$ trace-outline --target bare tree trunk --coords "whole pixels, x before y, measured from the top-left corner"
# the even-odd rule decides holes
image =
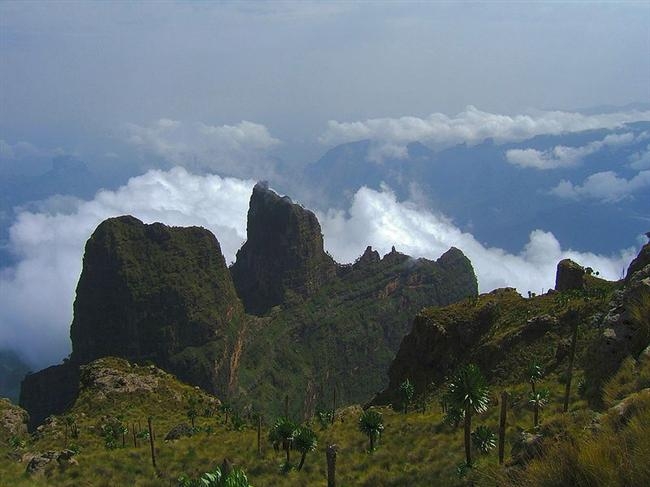
[[[135,423],[132,423],[132,434],[134,446],[134,448],[137,448],[137,440],[136,436]]]
[[[289,419],[289,397],[287,393],[285,396],[285,418]]]
[[[464,438],[466,459],[466,463],[469,467],[471,464],[471,411],[469,407],[466,407],[465,411],[464,426]]]
[[[301,456],[301,459],[297,468],[297,469],[299,472],[302,468],[304,464],[306,456],[306,452],[303,452]]]
[[[257,450],[258,456],[261,456],[262,452],[261,447],[261,434],[262,416],[258,415],[257,436]]]
[[[337,445],[329,445],[326,450],[327,465],[328,479],[327,483],[327,487],[336,487],[336,482],[335,477],[336,471],[336,467]]]
[[[154,443],[154,437],[151,417],[148,417],[148,425],[150,444],[152,463],[155,471],[156,467],[157,469],[156,464],[155,450]]]
[[[567,378],[566,385],[563,408],[564,413],[568,411],[571,388],[573,366],[574,362],[576,348],[578,328],[578,321],[574,325],[570,350],[569,361],[567,372]]]
[[[334,424],[334,420],[336,408],[336,386],[334,386],[333,389],[333,403],[331,419],[331,424]]]
[[[538,425],[539,411],[539,407],[537,403],[537,401],[534,406],[534,426],[536,429]]]
[[[504,460],[505,436],[506,426],[507,408],[508,394],[505,390],[501,394],[501,402],[499,430],[499,447],[498,451],[499,459],[499,465],[503,464]]]

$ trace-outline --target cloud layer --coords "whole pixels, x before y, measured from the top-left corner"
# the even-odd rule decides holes
[[[208,228],[217,235],[225,255],[231,261],[245,237],[247,207],[254,181],[223,178],[216,176],[196,176],[179,167],[167,172],[152,171],[133,179],[116,191],[100,191],[91,202],[67,197],[55,197],[41,204],[38,212],[20,212],[10,231],[10,247],[19,260],[16,266],[0,270],[0,347],[18,348],[31,363],[40,366],[58,362],[70,352],[69,333],[75,288],[81,269],[84,244],[96,226],[106,218],[129,213],[147,222],[161,221],[176,226],[200,225]]]
[[[630,179],[621,178],[615,172],[611,171],[598,172],[587,177],[583,183],[575,186],[572,182],[562,179],[559,184],[550,191],[550,193],[563,198],[578,200],[585,199],[599,200],[607,203],[613,203],[630,196],[635,193],[650,187],[650,170],[640,171],[640,172]]]
[[[84,243],[98,224],[105,218],[128,213],[148,222],[158,221],[176,226],[199,225],[212,230],[220,242],[227,262],[233,261],[237,250],[245,239],[246,213],[254,181],[191,174],[181,167],[167,171],[152,171],[133,179],[116,191],[100,191],[91,202],[69,197],[56,197],[41,203],[33,210],[20,212],[10,230],[10,245],[19,262],[14,266],[0,271],[0,347],[17,348],[35,366],[41,367],[58,361],[70,352],[69,334],[75,286],[80,274]],[[532,231],[527,245],[516,255],[482,245],[470,234],[462,232],[447,219],[411,202],[399,202],[387,187],[379,191],[362,188],[357,192],[347,213],[331,211],[320,215],[326,247],[339,262],[350,262],[361,254],[366,245],[371,245],[384,254],[394,245],[401,251],[417,257],[437,258],[452,245],[462,249],[474,263],[481,292],[510,285],[525,294],[528,290],[540,292],[553,286],[556,263],[565,256],[598,270],[605,278],[618,279],[635,252],[631,249],[610,257],[564,250],[553,234],[539,230]]]
[[[387,155],[398,157],[406,155],[405,147],[409,143],[417,141],[443,146],[461,143],[476,144],[490,137],[498,143],[524,140],[539,134],[557,134],[592,129],[621,127],[624,123],[650,119],[650,111],[635,111],[590,115],[573,112],[559,111],[549,111],[526,115],[504,115],[482,111],[473,106],[469,106],[453,118],[441,113],[434,113],[425,118],[412,117],[368,119],[364,121],[348,122],[329,121],[327,130],[318,138],[322,144],[330,145],[366,139],[374,141],[377,146],[375,160],[379,160]]]
[[[591,142],[583,146],[574,147],[562,146],[556,146],[543,152],[535,149],[513,149],[506,151],[506,159],[509,163],[523,167],[533,168],[543,170],[553,169],[565,167],[573,167],[581,164],[584,158],[599,151],[607,146],[616,146],[628,144],[638,140],[647,138],[648,134],[644,133],[635,138],[634,133],[625,133],[621,134],[612,134],[607,136],[601,140]]]
[[[164,159],[173,166],[182,166],[194,171],[210,171],[237,177],[266,177],[274,172],[274,164],[268,157],[268,150],[280,144],[279,140],[271,136],[267,128],[263,125],[247,121],[243,121],[235,125],[212,126],[200,122],[190,123],[163,118],[151,124],[144,126],[131,123],[125,125],[125,138],[127,142],[148,154],[153,154]]]

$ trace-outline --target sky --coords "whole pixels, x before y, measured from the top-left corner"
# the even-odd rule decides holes
[[[650,120],[650,112],[625,105],[650,102],[650,4],[646,2],[173,2],[0,2],[0,175],[28,169],[61,154],[72,154],[96,169],[115,169],[134,176],[85,200],[64,193],[17,210],[9,223],[8,247],[17,262],[0,270],[0,347],[17,348],[35,367],[56,363],[70,352],[68,331],[84,243],[101,219],[129,212],[147,222],[205,226],[216,234],[229,263],[245,238],[245,215],[254,181],[269,178],[297,199],[304,188],[296,187],[293,169],[313,161],[336,144],[366,138],[378,141],[376,159],[402,153],[409,142],[420,140],[432,146],[479,142],[488,136],[503,141],[523,140],[534,135],[618,126],[627,121]],[[327,248],[339,262],[351,262],[370,244],[385,254],[393,244],[402,252],[435,259],[452,245],[463,249],[475,265],[481,291],[507,286],[540,292],[553,286],[556,262],[568,256],[612,279],[619,279],[636,248],[625,248],[607,256],[569,249],[544,229],[531,228],[528,243],[517,252],[507,252],[481,243],[434,208],[423,206],[416,197],[400,201],[389,187],[358,189],[345,211],[317,208]],[[650,147],[635,160],[638,172],[630,180],[605,171],[582,181],[562,181],[553,191],[561,198],[597,197],[614,199],[650,186]],[[508,152],[508,162],[525,168],[550,169],[570,166],[592,152],[627,141],[609,138],[572,150],[559,146],[548,151],[531,149]]]

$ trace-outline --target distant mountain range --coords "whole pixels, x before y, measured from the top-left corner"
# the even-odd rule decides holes
[[[541,135],[520,142],[497,144],[489,138],[479,145],[460,144],[437,152],[418,142],[409,144],[405,158],[386,157],[378,162],[372,158],[377,142],[366,140],[339,145],[329,150],[321,159],[305,167],[304,184],[313,188],[312,198],[318,206],[346,208],[352,196],[362,186],[378,189],[383,182],[402,199],[412,197],[423,198],[427,206],[446,215],[462,230],[472,233],[479,241],[517,253],[527,241],[529,232],[537,228],[553,232],[563,246],[607,254],[634,244],[632,236],[645,233],[650,226],[650,191],[638,190],[607,201],[597,195],[580,198],[562,197],[552,191],[564,180],[577,187],[594,174],[611,171],[619,180],[609,177],[613,186],[633,179],[643,168],[633,162],[648,153],[650,141],[650,122],[636,122],[615,130],[602,129],[556,135]],[[522,155],[536,157],[538,162],[558,167],[545,169],[508,162]]]

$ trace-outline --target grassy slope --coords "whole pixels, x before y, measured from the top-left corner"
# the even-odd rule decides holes
[[[478,459],[477,468],[466,477],[458,478],[455,469],[463,460],[462,431],[443,424],[438,404],[440,390],[431,397],[426,412],[412,412],[406,415],[382,407],[386,428],[375,453],[366,453],[367,439],[356,429],[359,409],[350,408],[340,411],[335,424],[325,429],[314,423],[319,439],[318,451],[309,454],[303,472],[279,473],[284,453],[274,451],[266,441],[267,427],[263,429],[263,457],[257,457],[256,429],[249,425],[240,432],[225,424],[223,414],[197,418],[197,425],[204,428],[193,437],[170,442],[162,441],[164,434],[175,424],[186,421],[187,395],[197,391],[172,380],[171,376],[161,373],[161,389],[153,393],[115,394],[98,401],[96,391],[84,390],[73,411],[79,416],[80,437],[74,441],[80,448],[79,465],[38,480],[29,479],[23,475],[25,466],[6,457],[8,446],[0,446],[1,484],[22,485],[175,485],[178,475],[185,473],[195,476],[218,465],[226,456],[245,469],[254,486],[326,486],[325,446],[334,443],[338,445],[337,477],[339,486],[403,486],[456,485],[549,486],[572,485],[596,486],[641,485],[650,478],[647,459],[650,452],[650,399],[647,392],[635,393],[650,386],[650,357],[643,356],[641,360],[628,359],[604,388],[606,406],[611,407],[626,397],[633,405],[624,416],[611,409],[600,412],[589,409],[578,388],[585,364],[582,360],[591,333],[586,322],[582,327],[570,412],[566,415],[560,411],[564,389],[562,375],[567,363],[561,362],[537,385],[551,390],[551,402],[540,414],[545,456],[530,463],[526,469],[516,467],[498,468],[494,452]],[[491,395],[496,398],[501,390],[507,389],[513,399],[508,414],[506,457],[522,429],[532,432],[532,412],[525,401],[530,387],[522,376],[525,364],[535,352],[549,358],[562,334],[547,333],[541,338],[525,346],[492,373]],[[589,298],[576,296],[568,303],[556,295],[524,300],[510,295],[504,299],[513,301],[501,312],[496,332],[485,335],[483,344],[501,339],[516,331],[525,316],[568,305],[588,311],[586,316],[606,306],[607,298]],[[125,449],[105,450],[102,439],[93,430],[103,414],[123,415],[127,423],[139,420],[143,425],[148,415],[152,415],[157,433],[158,473],[151,466],[148,445],[142,443],[135,449],[129,440]],[[42,437],[29,443],[26,449],[42,451],[63,446],[62,424],[56,421],[44,428]],[[496,431],[499,410],[493,402],[487,413],[474,419],[474,427],[484,423]],[[445,309],[456,314],[467,312],[476,304],[470,301]],[[155,374],[150,369],[139,367],[136,373]],[[298,454],[294,451],[292,459],[297,462]],[[488,295],[480,299],[495,299]]]

